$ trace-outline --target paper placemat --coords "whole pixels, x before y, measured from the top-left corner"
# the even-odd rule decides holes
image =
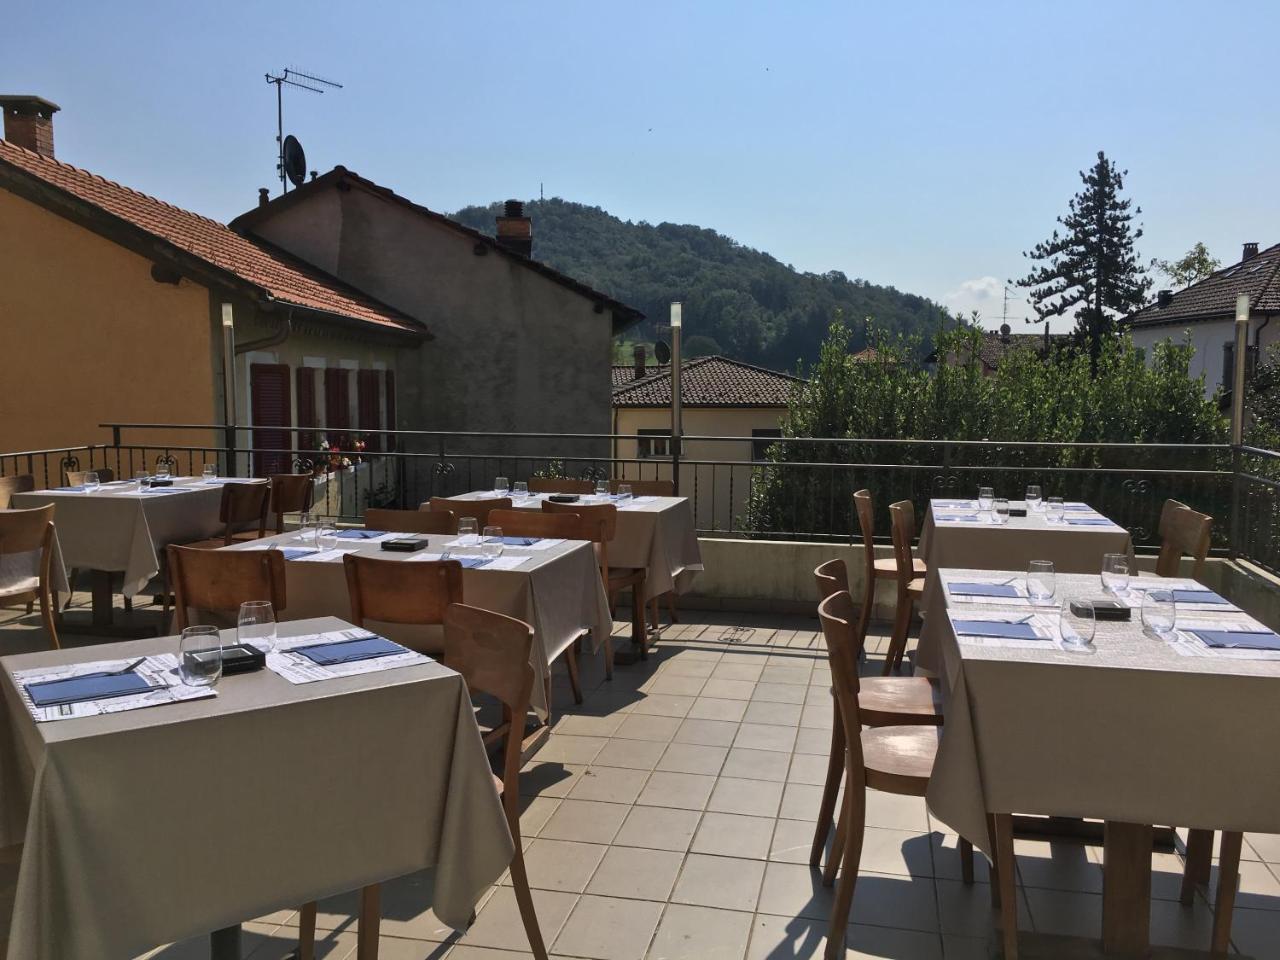
[[[361,674],[371,673],[419,664],[432,662],[432,658],[407,648],[401,653],[382,657],[325,665],[318,664],[302,654],[293,652],[296,647],[366,638],[377,635],[359,628],[352,628],[277,640],[276,649],[267,655],[267,667],[291,683],[300,684]]]
[[[149,655],[133,670],[151,685],[151,691],[136,694],[41,707],[33,703],[26,689],[28,683],[71,678],[93,673],[118,671],[134,661],[127,659],[87,662],[53,668],[46,667],[14,672],[15,684],[28,711],[37,723],[123,712],[182,701],[216,696],[216,691],[207,685],[191,686],[182,682],[176,654]]]

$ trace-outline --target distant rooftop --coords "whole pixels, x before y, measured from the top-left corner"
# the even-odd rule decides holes
[[[691,407],[785,407],[795,387],[805,381],[791,375],[720,356],[705,356],[684,361],[682,365],[681,395],[683,405]],[[615,365],[612,372],[614,407],[669,407],[672,399],[671,365],[646,366],[645,376],[637,380],[633,365]]]
[[[1131,314],[1126,321],[1131,326],[1144,327],[1215,320],[1234,317],[1236,299],[1241,294],[1249,295],[1251,313],[1280,313],[1280,243],[1248,256],[1240,261],[1176,292],[1158,295],[1156,301]]]

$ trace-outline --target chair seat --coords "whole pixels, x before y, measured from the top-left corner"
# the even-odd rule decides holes
[[[916,597],[920,597],[923,595],[925,584],[924,578],[918,578],[911,580],[906,589],[908,593]]]
[[[943,721],[940,685],[936,681],[923,677],[871,677],[861,679],[858,697],[860,719],[864,725],[879,727],[902,725],[940,725]]]
[[[226,545],[223,537],[218,537],[187,543],[181,544],[181,546],[194,549],[218,549],[222,548]]]
[[[232,539],[233,543],[248,542],[260,539],[257,529],[255,529],[236,532],[232,534]]]
[[[499,797],[503,797],[505,790],[505,786],[503,778],[497,774],[491,772],[492,780],[496,791]]]
[[[916,725],[867,728],[862,731],[861,738],[868,787],[886,792],[906,795],[925,796],[940,739],[940,728],[933,726]]]
[[[883,558],[874,560],[875,577],[880,578],[889,578],[896,579],[898,575],[896,561],[892,558]],[[927,574],[927,564],[921,559],[913,558],[913,576],[922,577]]]

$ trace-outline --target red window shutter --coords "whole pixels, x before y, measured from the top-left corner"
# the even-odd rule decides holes
[[[359,370],[357,376],[357,385],[359,421],[358,426],[361,431],[380,430],[382,426],[381,412],[381,379],[377,370]],[[367,449],[373,451],[381,449],[381,435],[373,434],[365,437]]]
[[[349,413],[349,370],[342,368],[326,368],[325,373],[325,424],[328,441],[344,450],[350,448],[346,431],[350,427]]]
[[[274,453],[270,451],[288,451],[290,443],[291,409],[291,386],[290,369],[287,364],[250,364],[251,415],[253,420],[254,472],[258,477],[274,473],[289,472],[291,457],[287,452]]]
[[[298,427],[314,427],[318,425],[317,420],[316,385],[315,369],[310,367],[299,367],[296,371],[296,391],[297,423]],[[317,443],[314,430],[300,430],[298,434],[298,448],[302,451],[315,451]]]
[[[393,370],[386,370],[385,375],[385,399],[387,423],[386,428],[390,430],[398,429],[396,416],[395,391],[395,376]],[[393,433],[387,437],[386,449],[393,452],[396,448],[396,438]]]

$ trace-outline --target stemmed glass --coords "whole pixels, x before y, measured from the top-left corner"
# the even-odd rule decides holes
[[[990,487],[980,487],[978,493],[978,508],[980,512],[985,513],[992,511],[994,499],[994,490]]]
[[[216,479],[218,475],[217,467],[216,464],[205,464],[203,468],[202,477],[203,481],[207,483]]]
[[[1052,604],[1056,589],[1054,564],[1050,561],[1040,560],[1033,560],[1028,564],[1027,583],[1027,591],[1030,602],[1035,606],[1048,606]]]
[[[481,556],[487,559],[495,559],[503,553],[503,544],[502,540],[503,534],[501,527],[494,525],[484,527],[481,545]]]
[[[1025,500],[1029,511],[1035,511],[1040,508],[1041,500],[1041,487],[1037,485],[1028,485],[1026,489]]]
[[[1077,652],[1092,652],[1096,626],[1095,610],[1092,601],[1064,599],[1059,609],[1059,634],[1065,648]]]
[[[1176,602],[1172,591],[1162,590],[1145,590],[1141,607],[1142,624],[1148,633],[1168,643],[1174,638],[1177,618]]]
[[[97,491],[100,487],[100,478],[98,473],[94,471],[89,471],[84,476],[82,484],[86,493],[91,494]]]
[[[180,675],[184,684],[195,686],[211,686],[217,683],[222,673],[222,649],[221,634],[217,627],[204,625],[186,627],[181,634],[178,654]]]
[[[272,604],[268,601],[250,601],[240,604],[237,626],[237,642],[243,645],[250,645],[265,654],[275,651],[277,638],[277,627]]]
[[[1128,590],[1130,576],[1128,555],[1120,553],[1104,553],[1101,575],[1101,583],[1105,592],[1118,596],[1126,594]]]
[[[993,501],[993,519],[996,524],[1008,524],[1010,517],[1010,505],[1008,500],[1004,498],[998,498]]]
[[[1054,523],[1063,522],[1065,515],[1065,505],[1062,497],[1049,497],[1046,503],[1045,510],[1047,522]]]
[[[473,517],[461,517],[458,522],[458,541],[460,545],[469,546],[475,546],[479,541],[479,527],[477,518]]]
[[[500,476],[495,479],[494,486],[494,491],[500,495],[506,495],[510,488],[509,478]]]
[[[514,496],[519,499],[526,499],[529,495],[528,485],[526,481],[517,481],[514,485],[513,492]]]

